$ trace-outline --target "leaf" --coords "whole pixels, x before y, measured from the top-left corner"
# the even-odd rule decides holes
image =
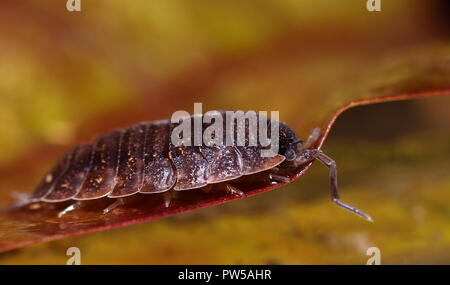
[[[104,199],[88,202],[79,209],[58,219],[57,213],[70,204],[70,202],[47,206],[37,209],[32,209],[25,207],[3,211],[0,215],[0,250],[5,251],[38,242],[47,241],[92,232],[101,231],[123,226],[130,225],[184,212],[231,201],[240,198],[215,189],[207,193],[200,190],[187,191],[178,193],[169,208],[165,208],[162,195],[138,195],[127,198],[125,205],[106,215],[101,212],[111,201]],[[329,114],[328,118],[316,118],[310,122],[308,129],[318,125],[323,126],[324,131],[318,144],[322,145],[334,122],[341,113],[349,108],[359,105],[398,100],[446,95],[450,95],[450,61],[445,57],[438,57],[431,60],[413,61],[406,65],[407,75],[387,84],[372,85],[370,89],[365,90],[361,87],[350,93],[351,101],[341,106],[337,104],[330,104],[326,106]],[[266,172],[257,175],[245,177],[234,184],[238,188],[245,192],[247,197],[262,193],[284,185],[285,183],[272,184],[269,180]],[[288,177],[292,181],[298,178],[306,172],[311,164],[307,164],[296,169],[282,169],[282,174]],[[325,108],[321,105],[308,105],[308,109]],[[394,73],[402,73],[404,66],[399,69],[394,69]],[[380,77],[387,77],[387,73],[381,73]]]
[[[420,0],[385,1],[382,13],[368,13],[359,0],[344,5],[339,1],[262,1],[250,4],[244,1],[140,1],[135,5],[126,5],[119,1],[83,3],[83,13],[64,13],[64,6],[45,1],[1,1],[0,24],[2,46],[0,56],[0,208],[13,203],[10,195],[13,190],[30,191],[50,165],[71,146],[117,127],[122,127],[138,121],[168,118],[175,110],[191,108],[193,102],[202,102],[207,109],[280,110],[282,119],[290,124],[303,139],[314,127],[321,126],[324,131],[320,144],[323,144],[333,122],[347,108],[362,104],[446,94],[449,86],[448,65],[449,47],[437,48],[445,33],[447,15],[424,5]],[[362,186],[344,194],[344,198],[368,203],[377,223],[370,225],[329,205],[326,176],[321,175],[310,184],[310,176],[315,177],[314,167],[303,180],[264,195],[130,227],[33,246],[0,255],[0,263],[65,263],[62,246],[82,245],[86,263],[267,263],[328,263],[361,262],[361,247],[377,240],[383,247],[383,258],[390,255],[394,261],[404,262],[403,253],[408,253],[412,260],[424,260],[413,256],[418,252],[430,261],[445,260],[449,241],[446,207],[448,183],[435,181],[435,176],[425,177],[429,183],[396,199],[398,189],[367,180]],[[18,211],[0,214],[0,242],[3,251],[33,243],[114,227],[153,218],[151,211],[161,216],[159,201],[152,209],[129,202],[130,214],[134,206],[136,217],[119,211],[111,219],[97,214],[104,204],[88,206],[71,217],[56,219],[53,210]],[[393,179],[395,186],[409,184],[419,174],[446,171],[445,164],[434,165],[408,164],[402,172],[392,166],[392,160],[371,153],[385,148],[369,145],[360,151],[345,144],[333,155],[345,154],[337,161],[340,166],[347,161],[355,169],[345,179],[366,178],[379,171],[378,180]],[[443,138],[428,143],[425,136],[420,147],[406,143],[394,146],[401,151],[418,149],[415,161],[423,162],[431,150],[448,153],[446,145],[435,147]],[[416,196],[427,202],[411,216],[404,204]],[[247,191],[265,191],[270,189],[262,181],[246,183]],[[184,211],[191,201],[191,197],[184,197],[174,206]],[[224,202],[218,193],[210,193],[211,204]],[[307,168],[290,173],[293,179],[305,172]],[[403,174],[401,182],[396,180],[396,174]],[[325,199],[310,199],[321,195]]]

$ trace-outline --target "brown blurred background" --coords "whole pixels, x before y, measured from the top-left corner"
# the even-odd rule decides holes
[[[82,1],[82,12],[67,12],[65,1],[24,1],[2,0],[0,4],[0,199],[0,207],[12,202],[8,194],[12,190],[30,191],[53,161],[71,146],[117,127],[122,127],[138,121],[168,118],[176,110],[182,109],[193,112],[193,102],[202,102],[205,109],[280,110],[281,119],[291,124],[302,137],[315,125],[323,123],[334,108],[358,97],[349,97],[345,91],[367,79],[380,63],[395,63],[406,55],[413,57],[440,51],[449,56],[450,20],[449,1],[382,1],[382,12],[368,13],[364,1],[321,0],[317,1],[270,0],[254,1]],[[273,263],[280,264],[337,263],[366,263],[365,249],[370,246],[380,246],[384,263],[450,263],[450,180],[449,98],[437,98],[382,104],[356,108],[345,113],[338,121],[323,149],[338,161],[342,196],[371,214],[377,223],[367,224],[333,206],[329,201],[326,170],[316,165],[299,181],[276,191],[224,205],[121,229],[37,245],[0,255],[0,263],[65,263],[65,247],[78,245],[84,253],[83,263],[146,264],[171,263]],[[387,84],[396,79],[385,78]]]

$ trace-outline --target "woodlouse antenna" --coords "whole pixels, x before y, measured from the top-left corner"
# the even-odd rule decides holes
[[[313,130],[306,141],[303,145],[303,149],[308,149],[310,148],[316,143],[320,136],[320,132],[321,132],[320,128],[317,127],[313,129]]]
[[[340,207],[353,213],[368,221],[373,222],[373,219],[362,211],[357,208],[350,205],[341,201],[339,197],[337,181],[337,171],[336,162],[320,150],[316,149],[310,151],[310,155],[325,165],[330,169],[330,182],[332,201]]]

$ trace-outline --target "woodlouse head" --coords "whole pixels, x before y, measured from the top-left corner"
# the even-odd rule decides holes
[[[290,127],[283,123],[280,123],[279,138],[279,143],[280,147],[279,150],[279,154],[285,156],[287,161],[292,161],[296,159],[300,154],[303,147],[303,141],[298,138],[295,133]]]

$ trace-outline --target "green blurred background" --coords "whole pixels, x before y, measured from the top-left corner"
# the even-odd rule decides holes
[[[176,110],[182,109],[193,112],[193,102],[202,102],[205,109],[279,110],[282,120],[292,125],[302,138],[330,115],[330,108],[348,102],[346,91],[364,81],[371,82],[371,71],[377,69],[380,62],[393,63],[407,55],[413,57],[444,46],[447,51],[450,34],[448,1],[399,0],[382,2],[382,12],[368,13],[365,1],[330,0],[190,1],[82,1],[82,12],[67,12],[66,1],[25,1],[1,0],[0,8],[0,207],[12,202],[8,194],[13,190],[31,191],[45,170],[69,147],[112,129],[140,121],[167,118]],[[362,208],[375,218],[375,224],[366,223],[329,203],[327,170],[316,165],[298,181],[275,191],[227,204],[133,226],[31,246],[0,255],[0,264],[65,264],[67,246],[77,246],[82,250],[82,264],[347,264],[366,264],[366,248],[374,245],[381,249],[382,263],[450,263],[450,170],[449,98],[438,98],[382,104],[356,108],[345,113],[338,121],[323,149],[338,162],[341,194],[345,200]],[[382,78],[388,83],[394,79]]]

